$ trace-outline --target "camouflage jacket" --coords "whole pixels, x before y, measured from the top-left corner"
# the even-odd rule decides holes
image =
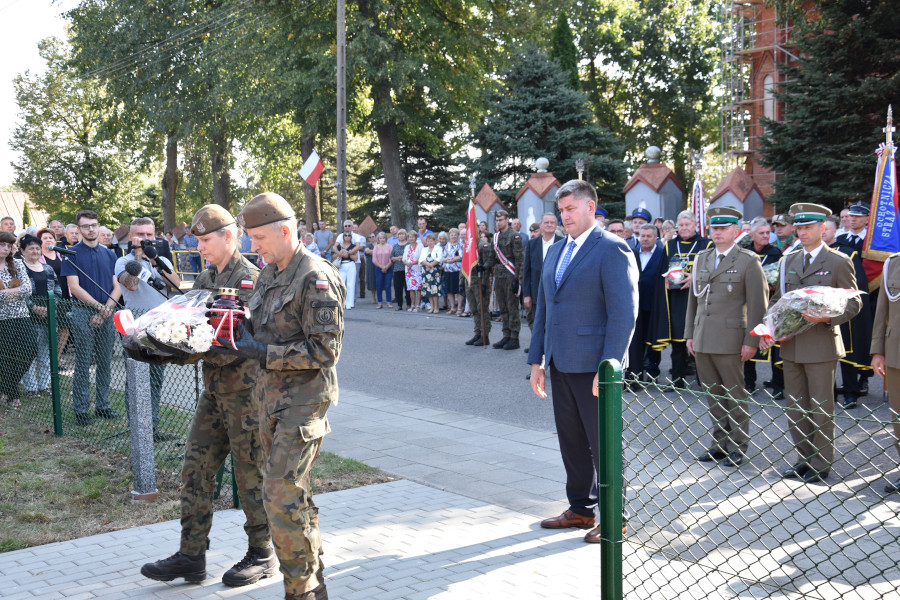
[[[524,248],[520,234],[515,231],[512,227],[508,227],[505,232],[498,232],[494,235],[497,246],[507,260],[515,266],[515,276],[521,284],[524,274]],[[494,270],[494,275],[502,277],[514,277],[497,257],[497,263]]]
[[[230,355],[210,351],[203,355],[203,376],[206,389],[212,394],[234,392],[252,388],[256,379],[259,365],[257,361],[241,359]],[[233,256],[220,274],[214,265],[202,272],[194,282],[193,289],[204,289],[217,293],[220,288],[235,288],[239,290],[239,296],[246,306],[250,301],[260,270],[236,250]],[[251,281],[251,287],[242,287],[242,282]]]
[[[493,268],[497,263],[497,258],[492,243],[479,240],[477,249],[478,263],[484,270],[484,275],[489,279]],[[472,271],[472,281],[479,284],[481,280],[481,275],[474,269]]]
[[[274,264],[267,265],[260,274],[256,290],[250,301],[251,329],[255,338],[267,346],[266,362],[260,369],[256,389],[270,414],[292,406],[336,402],[338,398],[336,367],[340,352],[344,326],[343,317],[346,289],[335,266],[326,260],[313,255],[300,244],[286,269],[279,271]]]

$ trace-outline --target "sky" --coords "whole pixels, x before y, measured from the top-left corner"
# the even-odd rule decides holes
[[[17,157],[8,145],[16,122],[18,110],[15,100],[13,80],[16,75],[27,70],[33,73],[40,72],[44,69],[37,47],[39,40],[51,36],[61,36],[64,32],[65,22],[59,15],[76,6],[78,0],[0,0],[0,54],[3,58],[0,62],[0,139],[0,185],[12,185],[14,176],[11,164]]]

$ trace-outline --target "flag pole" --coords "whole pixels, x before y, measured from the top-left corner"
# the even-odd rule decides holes
[[[478,292],[479,290],[479,302],[482,338],[482,346],[487,345],[487,341],[485,329],[483,293],[484,272],[479,276]],[[469,180],[471,196],[471,201],[474,207],[476,180],[476,176],[472,175]],[[477,218],[474,221],[475,230],[473,233],[473,240],[477,248],[478,242],[478,227]],[[467,235],[469,233],[467,228]],[[471,284],[471,276],[470,281]]]

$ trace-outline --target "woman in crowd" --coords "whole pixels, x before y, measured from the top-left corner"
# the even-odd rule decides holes
[[[403,310],[403,301],[405,295],[407,307],[411,306],[409,292],[406,287],[405,280],[405,275],[404,254],[408,245],[407,233],[405,229],[399,229],[396,235],[398,242],[393,246],[390,258],[393,268],[392,274],[394,290],[394,295],[397,305],[396,311]]]
[[[314,238],[313,234],[308,232],[304,236],[303,240],[305,248],[313,254],[320,257],[320,252],[317,244]]]
[[[366,286],[367,290],[371,292],[371,299],[372,303],[376,303],[376,296],[375,291],[376,287],[375,282],[375,266],[372,259],[373,257],[373,253],[376,242],[376,235],[374,232],[368,235],[364,250],[365,258],[365,265],[366,271],[365,276]]]
[[[0,361],[0,402],[4,402],[13,407],[21,406],[18,389],[19,382],[35,358],[35,332],[30,317],[30,312],[24,299],[31,294],[32,285],[25,266],[22,261],[14,258],[16,238],[13,234],[6,231],[0,231],[0,343],[16,345],[18,356]]]
[[[460,286],[460,275],[463,247],[459,237],[459,230],[452,227],[449,231],[449,243],[444,247],[443,266],[444,270],[443,279],[444,292],[448,302],[448,315],[455,312],[457,316],[463,315],[464,304]]]
[[[332,260],[338,266],[340,274],[347,290],[345,306],[345,309],[350,310],[355,304],[357,275],[356,262],[358,252],[352,239],[352,235],[348,230],[334,246],[332,254]]]
[[[393,264],[391,260],[392,247],[387,242],[387,235],[383,232],[379,232],[376,237],[376,243],[373,249],[371,261],[373,265],[374,277],[377,299],[377,309],[382,308],[382,294],[385,294],[387,308],[392,308],[391,297],[391,286],[393,271]]]
[[[441,294],[442,278],[442,251],[440,245],[436,244],[436,237],[434,233],[430,233],[425,236],[425,247],[422,251],[419,261],[423,268],[422,287],[423,294],[427,297],[427,301],[430,306],[429,313],[436,314],[439,312],[439,299]]]
[[[662,222],[661,233],[661,240],[664,246],[667,242],[674,238],[676,233],[676,228],[675,223],[671,220],[666,220]]]
[[[410,304],[407,312],[418,312],[420,303],[420,295],[422,287],[422,277],[419,262],[422,250],[422,246],[418,244],[418,236],[417,232],[410,232],[408,238],[409,242],[404,253],[404,258],[406,287],[410,294]]]
[[[71,297],[66,278],[61,276],[61,267],[63,258],[52,248],[57,242],[54,234],[48,227],[37,231],[37,236],[41,241],[41,246],[43,262],[52,267],[61,291],[61,298],[67,302]],[[57,352],[61,357],[70,336],[68,313],[70,306],[68,302],[58,304],[57,316],[58,338]]]
[[[19,240],[25,266],[32,285],[32,294],[26,302],[29,306],[35,328],[36,350],[37,354],[21,381],[29,398],[39,397],[41,393],[48,392],[50,388],[50,368],[47,296],[50,290],[58,299],[61,295],[61,289],[56,274],[51,266],[42,261],[42,244],[37,237],[26,235]]]

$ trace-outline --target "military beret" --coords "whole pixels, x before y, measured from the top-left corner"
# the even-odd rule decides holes
[[[639,207],[633,210],[632,215],[631,213],[632,218],[641,218],[645,220],[649,223],[652,219],[651,214],[647,209]]]
[[[734,208],[725,206],[727,207],[713,207],[708,209],[707,213],[709,217],[709,221],[710,227],[721,227],[733,225],[737,225],[743,216],[741,212]]]
[[[772,221],[773,225],[777,224],[784,225],[788,225],[793,224],[793,219],[790,215],[786,214],[779,214],[774,216]]]
[[[495,214],[495,218],[500,217],[509,217],[508,211],[500,209],[502,210],[497,210]]]
[[[205,235],[221,229],[236,222],[231,214],[221,206],[216,204],[207,204],[199,209],[195,214],[193,218],[190,230],[193,235]]]
[[[536,222],[533,222],[529,227],[529,231],[538,231],[540,228],[540,223]]]
[[[608,217],[608,211],[602,207],[598,205],[595,210],[595,216],[603,216],[604,218]]]
[[[848,214],[851,216],[869,216],[870,212],[870,206],[860,201],[853,204],[848,207],[849,211]]]
[[[238,216],[238,222],[243,228],[251,229],[279,221],[291,218],[295,216],[294,210],[284,198],[276,193],[267,192],[258,195],[249,201]]]
[[[828,216],[832,215],[832,211],[826,207],[817,204],[807,203],[798,203],[790,206],[790,212],[793,217],[794,225],[806,225],[824,222]]]

